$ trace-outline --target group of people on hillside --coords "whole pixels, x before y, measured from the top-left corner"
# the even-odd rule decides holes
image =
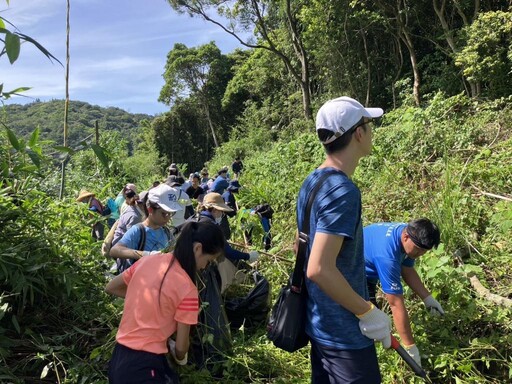
[[[391,346],[391,319],[380,308],[377,295],[379,281],[383,293],[390,306],[394,323],[401,340],[410,355],[421,367],[421,356],[413,338],[410,321],[404,300],[402,279],[422,300],[431,314],[444,315],[444,309],[424,285],[414,268],[415,260],[440,244],[440,231],[432,221],[423,217],[406,223],[375,223],[363,228],[361,194],[351,178],[361,158],[370,155],[372,148],[372,120],[383,116],[383,109],[366,107],[350,97],[340,97],[323,104],[316,117],[316,132],[327,153],[324,162],[307,176],[300,189],[296,206],[297,226],[300,230],[311,192],[322,178],[311,208],[308,253],[304,272],[308,295],[306,332],[311,342],[312,383],[381,383],[381,378],[374,341],[380,341],[385,349]],[[239,158],[231,165],[235,179],[228,180],[228,167],[222,168],[214,180],[210,179],[207,170],[191,174],[188,180],[184,180],[175,164],[170,164],[168,180],[138,195],[134,185],[128,184],[122,191],[125,209],[121,210],[110,254],[122,262],[118,263],[121,273],[107,284],[107,292],[126,299],[109,372],[110,383],[177,382],[177,374],[167,363],[164,354],[169,351],[177,365],[187,365],[190,327],[198,322],[199,304],[195,273],[215,261],[244,259],[253,262],[259,257],[256,251],[245,253],[232,249],[227,242],[230,235],[223,225],[226,215],[234,214],[237,208],[234,195],[240,187],[238,177],[244,168]],[[171,253],[160,253],[178,233],[174,249]],[[190,199],[199,199],[197,214],[189,211]],[[171,219],[179,229],[173,233],[165,229]]]

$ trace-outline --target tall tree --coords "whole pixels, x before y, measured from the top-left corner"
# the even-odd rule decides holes
[[[249,48],[265,49],[276,55],[284,64],[288,71],[299,86],[301,91],[304,116],[308,119],[312,118],[311,104],[312,100],[311,91],[310,66],[308,54],[303,43],[302,36],[303,27],[298,17],[306,1],[300,0],[287,0],[283,1],[271,0],[238,0],[230,2],[220,2],[216,0],[168,0],[171,6],[179,12],[186,12],[193,16],[198,16],[220,27],[226,32],[234,37],[243,45]],[[280,30],[285,30],[287,34],[286,44],[284,44]],[[217,19],[211,15],[214,11],[218,15]],[[287,46],[292,47],[291,53],[287,50]],[[255,42],[251,32],[257,37]]]
[[[168,53],[164,74],[165,84],[162,89],[158,100],[170,105],[180,98],[182,98],[192,95],[198,98],[202,111],[210,129],[215,146],[218,147],[219,143],[211,114],[211,110],[210,105],[212,97],[211,98],[212,79],[222,65],[223,56],[215,43],[211,43],[195,48],[189,48],[182,44],[175,44],[174,48]]]
[[[413,74],[413,95],[415,104],[420,106],[421,98],[421,93],[420,89],[421,81],[420,70],[418,64],[418,58],[415,45],[415,40],[413,31],[418,20],[414,12],[414,5],[406,0],[379,0],[372,2],[372,6],[376,6],[383,14],[388,23],[389,32],[397,36],[407,49]]]
[[[177,100],[171,111],[155,118],[152,123],[155,134],[155,142],[159,153],[166,156],[169,162],[173,162],[188,163],[190,170],[199,170],[203,165],[205,161],[209,160],[212,154],[210,153],[211,141],[204,134],[202,128],[204,121],[203,116],[197,113],[199,108],[197,99],[190,98]]]

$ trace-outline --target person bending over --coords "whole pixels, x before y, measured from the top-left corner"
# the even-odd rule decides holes
[[[224,240],[220,228],[213,223],[205,222],[192,222],[184,224],[173,253],[155,254],[146,256],[109,282],[106,287],[106,293],[125,298],[123,313],[116,337],[116,344],[109,364],[108,375],[110,384],[153,383],[172,383],[176,375],[167,362],[165,355],[169,351],[178,365],[185,365],[187,361],[187,352],[189,348],[189,335],[191,325],[197,324],[199,309],[199,298],[196,283],[196,272],[204,268],[224,252]]]
[[[422,218],[406,223],[379,223],[370,225],[364,228],[364,243],[365,265],[370,299],[376,306],[376,286],[379,279],[386,299],[390,305],[395,326],[406,349],[421,367],[420,354],[413,337],[407,310],[405,306],[401,278],[423,301],[431,313],[444,315],[444,311],[439,302],[434,298],[424,285],[414,267],[415,261],[429,250],[438,246],[440,239],[440,232],[436,225],[426,218]]]

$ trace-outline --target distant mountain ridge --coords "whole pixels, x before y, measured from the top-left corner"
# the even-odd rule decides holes
[[[100,132],[111,130],[119,131],[129,140],[134,131],[138,128],[143,120],[152,120],[155,116],[144,114],[133,114],[116,107],[110,107],[106,108],[80,101],[70,101],[68,113],[68,143],[72,145],[82,140],[94,132],[95,122],[98,121]],[[0,120],[17,134],[26,137],[39,125],[42,139],[55,141],[57,143],[62,143],[63,139],[64,111],[64,100],[53,100],[46,102],[37,101],[24,105],[16,104],[6,105],[0,109]]]

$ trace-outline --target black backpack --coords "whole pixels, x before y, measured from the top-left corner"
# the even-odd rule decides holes
[[[274,212],[272,208],[269,204],[260,204],[262,205],[257,205],[254,210],[257,213],[261,216],[271,220]]]

